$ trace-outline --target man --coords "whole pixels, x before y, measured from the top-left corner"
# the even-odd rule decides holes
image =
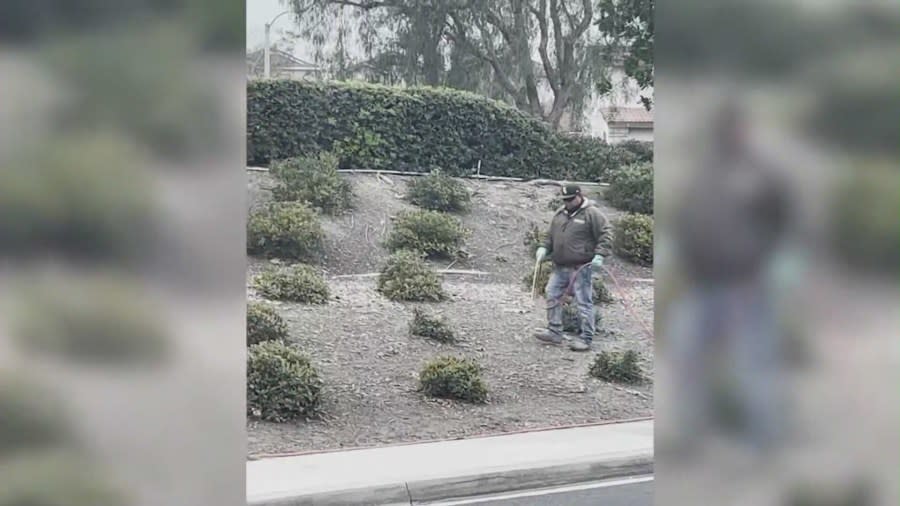
[[[537,250],[535,259],[539,262],[551,255],[553,270],[546,288],[548,320],[548,328],[536,334],[536,338],[546,343],[559,344],[563,341],[562,320],[562,298],[573,294],[578,307],[581,328],[579,337],[572,340],[570,347],[573,351],[589,351],[595,334],[595,320],[592,284],[592,269],[599,269],[610,250],[611,235],[608,221],[594,203],[584,198],[580,188],[574,185],[566,185],[560,188],[564,206],[557,211],[553,219],[544,245]]]

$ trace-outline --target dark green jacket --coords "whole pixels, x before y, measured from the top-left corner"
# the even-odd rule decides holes
[[[585,199],[582,205],[570,214],[564,207],[558,210],[552,219],[549,231],[544,246],[548,251],[553,262],[558,265],[565,266],[577,266],[590,262],[595,255],[609,256],[611,245],[611,228],[607,219],[592,201]]]

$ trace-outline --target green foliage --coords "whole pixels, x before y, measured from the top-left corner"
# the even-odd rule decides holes
[[[101,477],[108,475],[86,463],[84,456],[71,451],[57,450],[42,451],[21,453],[10,458],[0,460],[0,506],[23,506],[27,505],[54,506],[119,506],[128,503],[121,490],[111,486]]]
[[[338,160],[333,154],[324,152],[316,156],[298,157],[272,163],[271,172],[279,183],[273,190],[273,197],[279,201],[302,201],[317,209],[330,214],[335,214],[351,207],[352,199],[352,186],[338,171]]]
[[[632,139],[616,144],[616,148],[620,149],[634,157],[634,163],[641,164],[648,163],[652,164],[654,157],[654,146],[653,142],[640,141]]]
[[[266,341],[249,347],[247,362],[247,404],[248,414],[267,421],[284,422],[307,418],[317,413],[321,399],[322,380],[308,358],[296,349],[279,341]]]
[[[25,351],[42,355],[57,357],[78,363],[115,365],[136,364],[155,364],[167,357],[170,350],[170,338],[160,316],[160,309],[142,288],[139,281],[133,281],[111,274],[22,279],[13,326],[13,335]]]
[[[653,195],[654,189],[653,166],[649,163],[631,166],[610,173],[609,187],[603,197],[613,206],[624,211],[652,215],[653,213]]]
[[[458,219],[450,215],[436,211],[423,210],[403,213],[397,217],[385,244],[390,251],[408,250],[421,252],[428,256],[454,257],[458,254],[464,243],[467,233]]]
[[[590,375],[603,381],[630,384],[635,384],[640,383],[645,379],[639,364],[639,354],[633,350],[628,350],[624,352],[611,352],[603,351],[596,358],[589,371]]]
[[[472,360],[447,356],[437,358],[426,364],[420,374],[420,389],[426,395],[432,397],[454,399],[472,403],[484,403],[487,399],[487,389],[482,379],[480,366]]]
[[[28,150],[0,167],[0,254],[27,257],[48,252],[80,258],[115,259],[138,257],[147,251],[152,244],[156,207],[150,196],[154,193],[148,174],[142,170],[138,149],[118,136],[106,134],[48,139],[37,148]]]
[[[900,254],[900,181],[895,167],[885,166],[866,167],[849,174],[837,186],[831,224],[831,238],[840,259],[850,266],[860,271],[897,273]]]
[[[646,266],[653,265],[653,216],[638,214],[628,214],[616,222],[614,229],[613,249],[617,255],[630,261]]]
[[[322,251],[325,234],[320,224],[318,216],[305,202],[272,203],[250,216],[247,227],[247,249],[250,254],[298,260],[311,260]]]
[[[259,302],[250,302],[247,306],[246,329],[246,337],[248,346],[265,341],[282,340],[286,338],[288,333],[287,325],[272,305]]]
[[[523,242],[530,254],[534,255],[539,247],[543,246],[547,236],[546,231],[542,227],[533,224],[530,229],[526,233]],[[529,287],[530,285],[530,279],[529,281]]]
[[[471,196],[465,185],[460,181],[443,173],[440,169],[435,169],[429,175],[411,180],[408,184],[407,199],[413,204],[431,210],[447,212],[463,212],[468,210],[471,202]]]
[[[248,141],[248,164],[267,165],[274,161],[321,151],[334,151],[344,168],[422,171],[438,165],[450,176],[469,175],[481,161],[481,174],[530,178],[540,177],[574,180],[601,180],[608,169],[617,169],[618,150],[597,139],[569,137],[554,133],[542,122],[510,106],[469,93],[439,88],[395,88],[357,83],[284,81],[271,80],[248,82],[247,111]]]
[[[563,316],[562,320],[563,324],[563,332],[579,334],[581,330],[581,319],[577,305],[573,301],[563,305]],[[595,311],[595,324],[599,325],[602,318],[599,311]]]
[[[440,277],[429,268],[418,252],[401,251],[391,255],[382,269],[377,282],[377,290],[389,299],[397,301],[424,302],[437,302],[445,299],[446,295],[443,289]]]
[[[61,401],[39,385],[26,381],[9,373],[3,373],[0,379],[0,415],[0,456],[4,457],[22,450],[30,450],[58,446],[68,443],[72,436],[61,408]]]
[[[548,260],[544,261],[537,267],[538,273],[535,282],[534,279],[535,268],[529,269],[529,271],[523,278],[523,282],[527,290],[531,290],[533,281],[535,284],[535,288],[536,294],[542,296],[546,294],[546,287],[553,270],[552,263]]]
[[[268,270],[256,276],[253,281],[253,286],[260,294],[268,299],[313,304],[325,304],[329,297],[329,291],[327,283],[319,272],[311,266],[303,264],[297,264],[292,266]]]
[[[420,309],[416,308],[412,319],[410,323],[410,333],[415,336],[423,337],[443,343],[451,343],[455,341],[455,335],[449,323],[445,317],[439,317],[431,315]]]

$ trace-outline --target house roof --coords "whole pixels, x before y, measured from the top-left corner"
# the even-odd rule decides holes
[[[605,120],[611,124],[620,124],[641,125],[652,126],[653,122],[653,113],[642,107],[609,107],[603,109],[601,112]]]
[[[318,65],[305,61],[291,54],[276,48],[271,48],[270,62],[273,69],[277,69],[289,71],[300,70],[320,70]],[[259,49],[247,54],[248,66],[255,71],[261,71],[264,65],[263,59],[264,57],[264,49]]]

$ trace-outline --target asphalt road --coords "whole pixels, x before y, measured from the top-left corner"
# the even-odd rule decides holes
[[[619,479],[557,488],[521,492],[438,503],[432,506],[609,506],[653,506],[653,485],[652,476]]]

